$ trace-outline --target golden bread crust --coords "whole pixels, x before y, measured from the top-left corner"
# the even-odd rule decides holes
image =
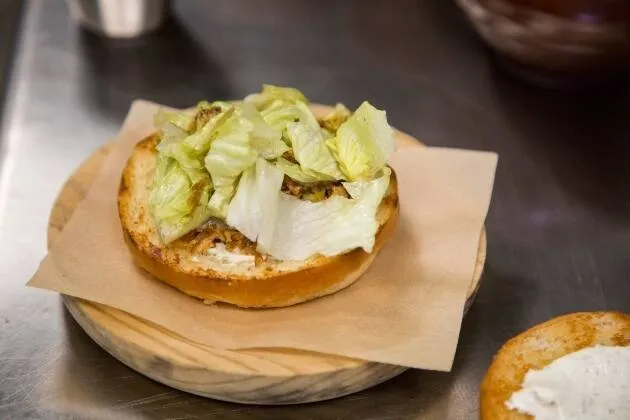
[[[480,419],[507,420],[531,419],[533,417],[507,408],[505,403],[515,391],[521,389],[526,373],[531,369],[541,369],[560,357],[594,345],[630,346],[630,315],[616,312],[582,312],[561,316],[535,326],[506,342],[495,356],[481,384],[480,397]]]
[[[152,218],[142,197],[148,188],[155,165],[155,147],[159,139],[154,134],[138,143],[123,172],[118,197],[118,208],[125,241],[130,250],[136,264],[158,279],[194,297],[213,302],[224,302],[243,307],[279,307],[293,305],[335,292],[354,283],[367,268],[386,241],[394,234],[399,214],[396,176],[392,176],[389,190],[377,213],[380,226],[372,254],[359,249],[335,257],[319,257],[309,260],[295,269],[277,269],[270,263],[253,273],[232,272],[189,263],[192,257],[191,247],[178,241],[164,247],[159,241]]]

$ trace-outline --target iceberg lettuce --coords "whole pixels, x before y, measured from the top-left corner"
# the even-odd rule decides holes
[[[319,130],[320,126],[312,112],[304,102],[299,101],[293,104],[280,101],[275,101],[266,109],[261,112],[263,119],[273,128],[282,132],[289,123],[299,122],[308,126],[314,130]]]
[[[274,227],[279,196],[283,180],[284,174],[264,159],[259,158],[255,165],[245,171],[239,181],[236,193],[229,206],[227,213],[226,222],[237,229],[253,242],[257,241],[261,232]]]
[[[361,248],[368,252],[372,252],[378,227],[376,213],[389,185],[391,171],[387,166],[375,180],[343,183],[352,198],[335,196],[320,202],[302,201],[295,197],[280,193],[278,202],[274,226],[258,236],[258,250],[280,260],[303,260],[318,254],[326,256],[338,255],[356,248]]]
[[[273,159],[281,156],[291,148],[282,140],[282,134],[281,130],[276,129],[271,126],[264,120],[260,114],[251,104],[243,104],[243,117],[249,120],[252,124],[252,146],[257,150],[258,154],[266,159]]]
[[[301,183],[313,183],[321,181],[320,177],[317,176],[317,174],[310,174],[306,172],[301,168],[299,164],[290,161],[282,157],[277,159],[275,164],[278,169],[291,178]]]
[[[212,180],[215,191],[208,204],[214,217],[226,218],[227,207],[235,192],[236,184],[241,173],[254,164],[257,158],[257,151],[251,146],[250,135],[253,129],[253,123],[242,116],[242,112],[236,112],[218,127],[204,160],[205,166]]]
[[[363,102],[351,117],[340,126],[334,138],[328,140],[327,144],[338,162],[341,170],[346,176],[349,181],[374,179],[375,174],[382,169],[395,149],[392,129],[387,122],[386,113],[375,108],[367,102]]]
[[[314,130],[305,124],[295,123],[289,123],[286,128],[287,135],[291,142],[294,156],[303,172],[315,178],[319,181],[331,181],[344,179],[344,175],[340,170],[336,160],[325,142],[319,129]]]
[[[389,184],[391,171],[385,164],[394,150],[393,130],[387,123],[386,113],[365,102],[352,114],[342,103],[318,122],[308,106],[308,99],[296,89],[265,84],[260,93],[249,96],[238,103],[200,101],[194,115],[161,110],[155,115],[155,123],[160,135],[154,180],[149,200],[159,233],[166,244],[203,224],[211,217],[221,218],[257,244],[258,250],[280,260],[303,260],[315,255],[333,256],[358,248],[372,252],[378,225],[376,213]],[[309,197],[298,198],[280,192],[285,175],[300,183],[341,182],[350,197],[335,195],[325,199],[324,189],[310,188]]]
[[[259,110],[263,110],[276,101],[279,101],[284,103],[293,104],[300,102],[308,103],[308,99],[298,90],[294,88],[277,86],[268,84],[264,84],[263,87],[262,92],[254,94],[248,95],[244,100],[245,103],[253,105]]]
[[[332,111],[328,113],[325,117],[320,120],[322,127],[329,132],[335,133],[338,129],[351,115],[351,113],[345,105],[338,103]]]
[[[190,130],[193,120],[193,116],[190,115],[183,112],[173,111],[168,110],[161,108],[156,113],[154,116],[154,125],[159,131],[167,123],[172,124],[186,131]]]
[[[158,164],[156,172],[154,185],[149,197],[149,201],[159,234],[164,243],[169,243],[182,236],[206,221],[210,216],[209,211],[206,205],[210,195],[211,187],[209,176],[200,171],[201,175],[193,182],[177,161],[173,159],[158,156]]]

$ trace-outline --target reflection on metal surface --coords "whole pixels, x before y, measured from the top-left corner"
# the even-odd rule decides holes
[[[195,36],[191,28],[184,25],[177,19],[173,18],[167,22],[160,32],[147,37],[130,40],[113,40],[100,37],[84,31],[76,31],[74,40],[79,68],[76,83],[80,99],[85,106],[85,110],[96,117],[110,119],[118,123],[126,115],[131,102],[138,97],[181,108],[192,106],[202,98],[221,98],[232,97],[225,72]]]
[[[151,32],[159,28],[167,17],[170,4],[169,0],[66,0],[72,17],[76,22],[97,33],[114,38],[131,38]]]

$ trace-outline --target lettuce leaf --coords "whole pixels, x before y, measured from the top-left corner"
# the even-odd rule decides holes
[[[190,131],[198,124],[200,112],[191,117],[180,113],[157,112],[156,120],[160,125],[161,140],[157,147],[156,169],[150,195],[149,202],[158,231],[163,241],[169,243],[205,222],[210,216],[208,204],[213,187],[209,174],[204,167],[204,156],[208,150],[217,128],[233,111],[229,110],[216,114],[216,108],[212,113],[207,115],[204,125],[190,135]]]
[[[277,204],[283,180],[283,174],[264,159],[259,158],[254,166],[247,169],[242,175],[239,181],[236,193],[229,206],[226,219],[227,224],[237,229],[249,239],[254,242],[258,239],[260,232],[266,229],[273,228],[275,221]]]
[[[337,196],[318,202],[303,201],[289,195],[281,193],[279,198],[274,226],[258,236],[258,250],[280,260],[303,260],[318,254],[326,256],[338,255],[356,248],[363,248],[367,253],[373,250],[378,224],[376,217],[377,210],[388,188],[391,174],[390,168],[385,167],[376,179],[369,181],[350,182],[344,184],[351,195],[350,199]]]
[[[187,131],[175,122],[173,118],[162,123],[160,130],[162,139],[157,147],[158,151],[153,185],[149,201],[152,208],[152,213],[162,239],[165,243],[169,243],[205,222],[212,214],[209,202],[213,192],[213,185],[210,175],[204,166],[204,158],[208,152],[214,139],[219,134],[219,128],[236,112],[232,107],[221,109],[211,104],[200,103],[196,114],[186,123],[192,132]]]
[[[251,104],[243,104],[243,117],[249,120],[253,126],[251,136],[252,146],[256,149],[258,153],[266,159],[274,159],[280,156],[290,149],[282,139],[282,132],[272,127],[264,120],[260,114]]]
[[[149,201],[159,234],[164,243],[169,243],[201,225],[209,218],[210,214],[206,205],[210,196],[211,186],[209,176],[201,170],[197,181],[193,182],[182,168],[178,161],[164,156],[158,156],[154,186],[150,194]]]
[[[333,110],[320,120],[322,127],[329,132],[334,133],[338,130],[341,125],[350,118],[351,114],[350,110],[344,105],[338,102]]]
[[[254,164],[257,158],[257,152],[252,146],[250,140],[250,134],[254,128],[252,122],[242,116],[242,112],[235,112],[230,118],[217,128],[216,133],[204,160],[205,166],[212,180],[215,191],[208,204],[214,217],[226,218],[228,205],[235,192],[236,184],[241,173]]]
[[[331,181],[344,179],[344,175],[340,170],[336,160],[324,141],[319,129],[315,130],[304,124],[298,123],[289,123],[286,128],[287,135],[292,145],[294,156],[303,172],[319,181]]]
[[[203,100],[197,104],[197,110],[204,109],[210,109],[217,108],[222,111],[224,111],[233,106],[234,105],[229,102],[225,101],[215,101],[211,103],[207,101]]]
[[[308,99],[298,90],[294,88],[277,86],[274,85],[264,84],[262,90],[260,93],[248,95],[243,101],[256,107],[256,109],[261,110],[265,109],[275,101],[279,101],[284,103],[293,104],[300,102],[308,103]]]
[[[195,155],[201,158],[207,154],[214,139],[220,135],[220,131],[223,126],[236,112],[236,107],[230,107],[208,119],[206,123],[198,130],[193,134],[186,138],[183,143],[192,150]]]
[[[215,188],[207,204],[211,216],[221,219],[225,219],[227,212],[228,207],[233,197],[236,190],[235,185],[226,185]]]
[[[183,112],[171,111],[161,108],[154,114],[154,125],[156,129],[161,130],[164,125],[168,123],[172,124],[186,131],[190,130],[193,120],[193,116],[187,114]]]
[[[194,115],[162,110],[155,115],[156,126],[161,135],[153,184],[149,200],[159,233],[164,243],[169,243],[201,225],[213,216],[223,219],[257,244],[259,251],[281,260],[302,260],[317,254],[331,256],[361,247],[369,253],[373,248],[378,225],[376,212],[389,184],[391,172],[386,163],[394,148],[393,133],[384,114],[365,101],[352,115],[341,103],[319,123],[308,107],[306,97],[296,89],[265,84],[261,93],[249,96],[239,103],[200,101]],[[300,183],[322,182],[342,180],[350,198],[334,195],[327,199],[302,200],[280,192],[285,174]],[[289,151],[296,160],[292,162],[284,157]]]
[[[233,106],[228,103],[216,102],[210,103],[206,101],[202,101],[198,103],[191,127],[188,131],[191,133],[196,133],[204,127],[212,119],[219,114],[228,111]]]
[[[281,132],[286,128],[287,124],[295,122],[299,122],[307,125],[314,130],[319,130],[320,126],[312,112],[304,102],[299,101],[293,104],[280,101],[275,101],[266,109],[261,112],[263,119],[273,128]]]
[[[385,165],[395,148],[392,129],[387,122],[386,113],[375,108],[367,102],[363,102],[351,117],[339,127],[335,137],[327,141],[328,146],[339,163],[340,169],[350,181],[372,179]]]
[[[216,134],[218,127],[234,113],[234,110],[231,108],[214,116],[213,116],[197,131],[193,134],[189,134],[185,131],[172,123],[168,122],[163,125],[162,132],[162,139],[157,148],[159,156],[176,160],[189,177],[192,182],[197,182],[202,177],[206,175],[203,170],[204,166],[203,161],[204,157],[210,148],[211,143]]]
[[[321,136],[322,134],[323,139],[327,141],[334,138],[334,133],[324,128],[321,128],[320,131]]]
[[[297,164],[290,161],[282,157],[281,157],[276,160],[275,165],[278,169],[291,178],[301,183],[310,183],[319,182],[320,180],[316,175],[312,175],[303,171],[301,167]]]
[[[187,131],[176,124],[172,122],[168,121],[161,125],[159,132],[160,134],[160,146],[161,144],[163,149],[168,144],[178,143],[182,141],[189,135]]]

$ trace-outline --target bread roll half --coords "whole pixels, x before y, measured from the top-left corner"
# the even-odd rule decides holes
[[[158,136],[154,134],[138,143],[123,172],[118,198],[118,206],[124,237],[136,263],[154,277],[190,295],[208,302],[222,302],[253,308],[290,306],[336,292],[354,283],[367,269],[383,245],[394,233],[399,214],[396,176],[393,170],[389,188],[376,214],[379,225],[373,252],[368,253],[359,248],[335,257],[318,256],[299,262],[258,261],[253,265],[249,258],[226,253],[219,256],[207,255],[207,243],[219,240],[236,241],[241,240],[238,233],[226,226],[212,226],[212,232],[197,231],[183,237],[166,246],[161,241],[151,214],[148,199],[156,163]]]
[[[557,359],[585,348],[597,345],[618,346],[630,346],[630,315],[614,312],[583,312],[561,316],[533,327],[505,343],[496,355],[482,382],[480,394],[480,419],[502,420],[507,419],[512,420],[531,419],[531,416],[509,409],[505,404],[515,392],[521,389],[525,377],[528,371],[542,369]]]

